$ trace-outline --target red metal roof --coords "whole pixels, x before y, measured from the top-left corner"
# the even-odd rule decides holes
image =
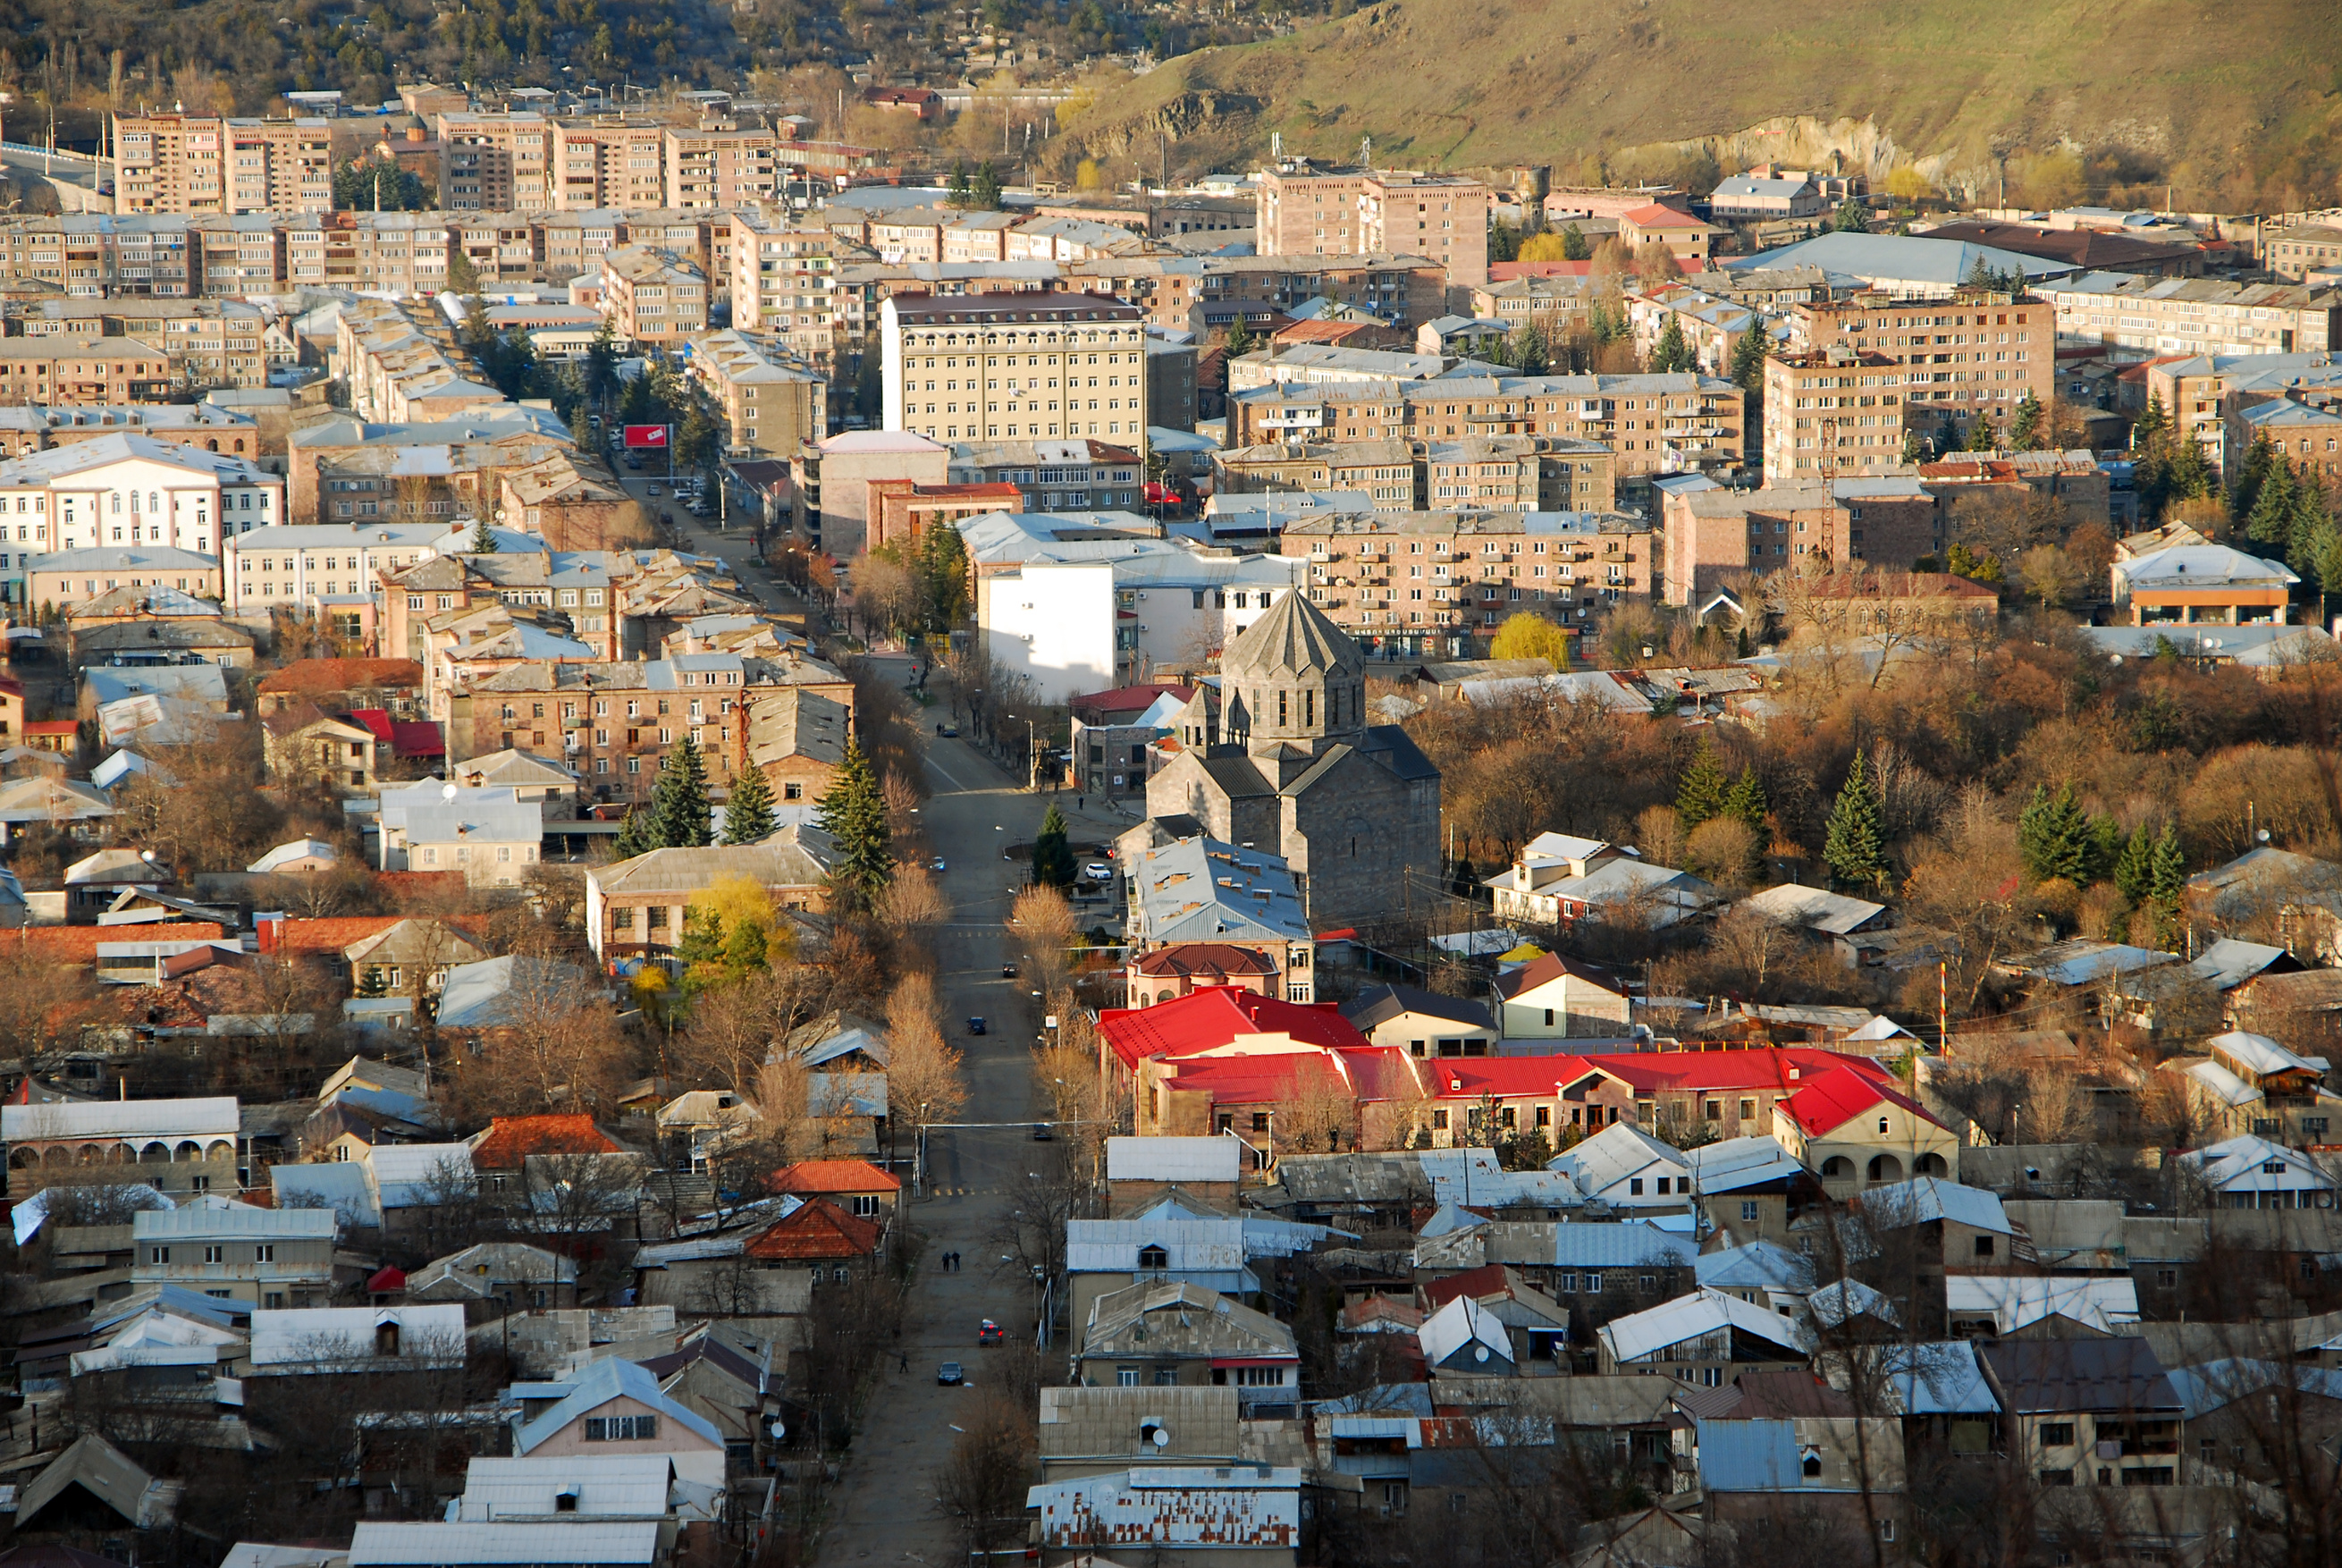
[[[1923,1107],[1897,1091],[1849,1069],[1840,1068],[1807,1079],[1798,1090],[1781,1104],[1808,1137],[1826,1135],[1883,1103],[1892,1104],[1929,1124],[1941,1125]]]
[[[827,1199],[816,1196],[746,1243],[745,1251],[753,1258],[788,1261],[844,1261],[875,1253],[884,1233],[877,1224],[851,1215]]]
[[[1296,1004],[1227,988],[1211,988],[1150,1008],[1106,1010],[1099,1024],[1112,1048],[1129,1068],[1145,1059],[1190,1055],[1225,1048],[1242,1036],[1285,1034],[1296,1044],[1332,1049],[1367,1049],[1371,1044],[1331,1005]]]
[[[525,1156],[532,1154],[605,1154],[622,1153],[621,1147],[596,1126],[590,1114],[545,1114],[521,1117],[496,1117],[473,1148],[472,1164],[478,1169],[518,1169]]]

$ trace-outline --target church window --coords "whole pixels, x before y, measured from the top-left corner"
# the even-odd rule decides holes
[[[1315,691],[1304,691],[1303,721],[1305,726],[1314,726],[1316,720]]]
[[[1288,725],[1288,693],[1281,689],[1277,694],[1278,724],[1281,728]]]
[[[1339,713],[1339,687],[1328,687],[1328,710],[1327,718],[1329,727],[1338,727],[1340,723]]]

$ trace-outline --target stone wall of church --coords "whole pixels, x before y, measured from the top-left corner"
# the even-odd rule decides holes
[[[1437,782],[1410,784],[1363,755],[1353,753],[1300,795],[1283,797],[1283,854],[1302,882],[1312,926],[1322,931],[1421,907],[1440,876]]]

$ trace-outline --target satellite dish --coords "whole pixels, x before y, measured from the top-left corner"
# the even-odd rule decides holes
[[[1485,1345],[1479,1345],[1475,1348],[1475,1359],[1478,1362],[1484,1363],[1489,1359],[1489,1349]]]
[[[776,1442],[785,1440],[787,1429],[784,1421],[776,1419],[770,1423],[768,1430],[772,1439]]]
[[[1154,1445],[1159,1449],[1167,1447],[1170,1440],[1166,1428],[1157,1426],[1152,1430],[1151,1440]]]
[[[441,792],[443,800],[451,804],[457,799],[459,792],[458,786],[451,781],[444,784]]]

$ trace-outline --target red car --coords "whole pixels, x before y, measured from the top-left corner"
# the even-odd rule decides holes
[[[996,1322],[987,1319],[980,1323],[978,1333],[978,1346],[996,1345],[1003,1343],[1003,1331]]]

